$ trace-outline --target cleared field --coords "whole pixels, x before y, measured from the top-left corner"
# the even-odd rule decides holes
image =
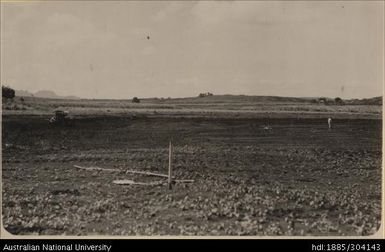
[[[14,234],[76,234],[149,235],[366,235],[375,233],[381,224],[381,167],[382,121],[374,119],[333,119],[333,130],[328,130],[325,118],[317,119],[286,118],[280,114],[281,118],[222,118],[164,116],[159,114],[150,116],[78,116],[74,127],[48,127],[44,116],[17,115],[3,115],[2,141],[3,209],[3,224],[8,231]],[[175,150],[173,163],[176,177],[180,179],[194,179],[194,184],[176,184],[171,191],[165,186],[125,186],[112,184],[114,179],[133,179],[137,181],[157,181],[161,179],[125,173],[125,170],[142,170],[167,174],[168,139],[173,141]],[[76,170],[73,165],[119,168],[120,172]],[[267,122],[272,129],[264,130]]]

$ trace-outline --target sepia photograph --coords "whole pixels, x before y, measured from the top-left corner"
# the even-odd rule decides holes
[[[191,237],[225,237],[229,238],[272,237],[383,237],[383,164],[382,155],[384,63],[384,1],[83,1],[0,1],[1,28],[0,81],[2,87],[1,158],[1,235],[8,237]],[[81,250],[89,249],[88,245],[76,245]]]

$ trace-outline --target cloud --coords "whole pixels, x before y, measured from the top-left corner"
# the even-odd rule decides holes
[[[88,46],[102,45],[114,39],[116,37],[113,33],[99,29],[92,24],[76,16],[70,14],[58,13],[56,12],[49,16],[48,16],[43,25],[39,27],[37,32],[42,35],[39,38],[42,43],[41,44],[45,46],[49,45],[51,47],[58,48],[89,45]]]
[[[208,2],[204,1],[200,1],[192,8],[191,12],[194,17],[200,22],[207,24],[217,24],[226,21],[237,21],[241,20],[245,21],[253,17],[256,13],[256,5],[251,2],[238,2],[216,1],[210,1]]]
[[[33,91],[37,89],[51,89],[63,94],[67,93],[87,97],[96,94],[100,97],[126,97],[134,93],[139,96],[189,96],[205,90],[215,93],[264,93],[284,95],[289,93],[290,85],[302,95],[311,94],[320,90],[334,90],[335,85],[344,85],[346,89],[369,94],[370,90],[377,91],[381,86],[383,64],[381,60],[383,40],[383,3],[351,3],[333,2],[235,1],[163,2],[147,4],[130,2],[101,2],[96,5],[84,1],[80,3],[63,3],[5,4],[2,13],[2,80],[15,88]],[[369,89],[353,86],[354,80],[358,83],[368,83]],[[94,71],[89,71],[91,63]]]
[[[184,4],[179,2],[172,2],[165,7],[159,10],[155,15],[153,19],[154,21],[159,22],[164,20],[168,17],[175,14],[176,13],[181,10],[184,6]]]
[[[76,86],[82,83],[90,82],[100,75],[98,66],[102,64],[110,56],[109,49],[115,45],[116,38],[115,34],[100,27],[81,17],[71,14],[56,11],[39,15],[33,8],[30,15],[21,11],[20,15],[11,16],[7,16],[7,21],[4,26],[5,41],[2,46],[6,48],[5,52],[2,56],[3,63],[4,76],[10,84],[24,88],[33,91],[37,89],[54,89],[59,92],[66,93],[67,89],[76,90]],[[92,73],[85,71],[90,63],[94,63],[96,71]],[[114,58],[119,56],[115,53]]]
[[[191,9],[191,13],[195,18],[198,23],[206,25],[222,25],[229,22],[234,23],[240,23],[266,25],[282,24],[282,23],[302,21],[308,21],[315,18],[317,10],[316,6],[311,6],[307,7],[302,4],[295,3],[275,2],[245,1],[200,1]]]
[[[140,52],[144,55],[151,55],[155,53],[156,53],[156,48],[153,46],[148,46],[146,47]]]

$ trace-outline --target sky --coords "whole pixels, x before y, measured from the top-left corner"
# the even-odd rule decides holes
[[[28,91],[51,90],[60,95],[74,95],[85,98],[105,98],[128,99],[135,97],[191,97],[203,92],[219,94],[270,95],[277,96],[363,98],[382,95],[384,76],[384,1],[268,1],[141,1],[56,1],[52,2],[1,2],[1,84]]]

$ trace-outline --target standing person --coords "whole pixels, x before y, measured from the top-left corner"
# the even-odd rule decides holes
[[[330,131],[332,127],[332,120],[329,116],[328,121],[328,125]]]

